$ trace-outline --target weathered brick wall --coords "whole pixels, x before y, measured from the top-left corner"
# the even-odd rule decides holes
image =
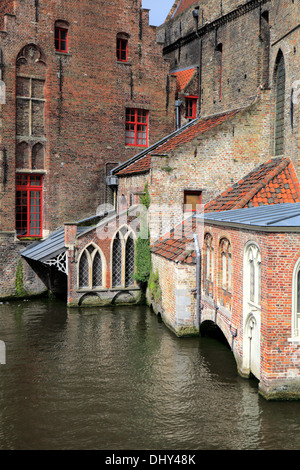
[[[196,334],[199,332],[196,322],[196,300],[194,292],[196,288],[196,284],[195,267],[182,264],[178,265],[152,253],[152,259],[153,271],[159,273],[159,283],[162,290],[162,298],[158,305],[152,304],[168,327],[178,336],[184,336]]]
[[[246,174],[269,159],[268,147],[269,143],[268,123],[268,92],[264,92],[265,98],[217,127],[201,135],[191,142],[169,152],[167,156],[152,156],[151,183],[149,187],[151,201],[150,216],[151,240],[153,241],[168,231],[162,229],[162,219],[171,219],[173,211],[175,224],[181,221],[184,198],[184,190],[202,190],[202,203],[204,204],[238,181]],[[179,214],[179,218],[175,214]]]
[[[41,279],[21,257],[20,259],[19,251],[28,246],[28,242],[16,242],[14,232],[0,232],[0,286],[1,298],[14,298],[37,295],[46,293],[47,289],[46,285]]]
[[[259,86],[265,84],[265,79],[268,69],[267,57],[269,46],[269,38],[265,31],[263,21],[260,21],[260,9],[256,3],[253,8],[242,9],[239,13],[228,18],[212,27],[207,29],[207,25],[220,18],[226,18],[226,14],[235,10],[239,7],[251,3],[243,1],[225,2],[206,1],[201,3],[199,11],[198,24],[193,17],[192,11],[196,3],[163,25],[158,30],[158,39],[164,42],[165,56],[170,59],[172,69],[201,64],[201,115],[212,114],[219,111],[245,105],[256,95]],[[206,28],[199,38],[195,36],[192,41],[188,38],[194,33],[197,25],[201,28]],[[220,51],[216,47],[222,43],[222,60]],[[268,2],[263,6],[263,10],[268,7]],[[220,87],[221,77],[222,75],[222,87]]]
[[[45,76],[45,131],[43,136],[45,148],[45,159],[43,168],[39,168],[44,175],[43,200],[43,232],[45,236],[67,220],[77,220],[95,214],[97,207],[107,199],[111,202],[111,195],[106,187],[105,180],[111,168],[138,152],[141,148],[125,146],[125,111],[127,107],[149,110],[149,145],[174,130],[174,86],[168,76],[169,65],[162,57],[162,47],[155,42],[156,28],[149,25],[149,11],[141,9],[141,0],[130,0],[98,2],[68,0],[63,2],[49,0],[39,3],[36,10],[34,2],[15,1],[15,16],[7,16],[4,27],[0,34],[1,47],[5,64],[4,79],[6,86],[6,103],[2,108],[2,127],[0,131],[1,147],[5,149],[7,157],[6,182],[1,188],[0,203],[0,230],[15,231],[15,171],[16,141],[16,75],[23,73],[39,78]],[[54,47],[54,25],[57,20],[63,20],[68,27],[68,54],[58,53]],[[33,44],[41,53],[42,62],[16,67],[17,56],[26,44]],[[116,61],[116,34],[123,31],[129,34],[128,63],[121,63]],[[0,11],[0,17],[12,4],[8,2]],[[0,150],[0,159],[2,164],[3,156]]]
[[[279,3],[278,8],[270,10],[271,37],[270,60],[270,84],[272,88],[270,112],[271,120],[270,154],[274,156],[274,123],[275,101],[275,70],[276,58],[280,49],[283,53],[285,65],[285,115],[284,120],[285,124],[284,147],[284,154],[292,159],[294,166],[299,178],[299,126],[300,68],[299,60],[300,48],[300,34],[299,23],[300,19],[299,4],[295,2],[284,1]],[[293,99],[294,103],[292,103],[292,89],[293,91]]]

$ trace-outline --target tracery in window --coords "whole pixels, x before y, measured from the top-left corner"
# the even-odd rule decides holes
[[[81,288],[90,289],[90,290],[104,287],[105,273],[105,262],[104,257],[99,247],[98,247],[92,243],[87,246],[81,254],[80,256],[78,268],[78,287]]]
[[[132,230],[131,230],[126,226],[124,226],[119,229],[114,237],[112,244],[112,287],[127,287],[134,286],[135,282],[134,280],[135,260],[135,236]]]

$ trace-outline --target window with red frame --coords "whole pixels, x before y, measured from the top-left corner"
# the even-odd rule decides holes
[[[185,98],[186,108],[186,118],[190,119],[194,119],[196,118],[197,110],[197,97],[193,96],[189,97],[187,97]]]
[[[146,147],[148,144],[148,111],[140,109],[128,108],[126,111],[126,125],[125,140],[125,144],[129,146],[141,146]]]
[[[57,27],[55,27],[55,48],[57,52],[64,52],[64,53],[68,52],[68,30],[63,28]]]
[[[199,211],[201,203],[202,192],[200,191],[184,191],[184,208],[185,212],[195,212]]]
[[[127,62],[128,50],[128,40],[126,39],[117,37],[117,51],[116,49],[117,59],[118,61]]]
[[[43,175],[23,174],[17,174],[16,179],[16,229],[18,238],[25,237],[42,237],[42,199],[43,179]]]

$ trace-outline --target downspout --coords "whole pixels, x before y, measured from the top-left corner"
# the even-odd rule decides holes
[[[180,127],[180,109],[182,102],[183,101],[177,100],[175,101],[176,113],[176,129],[177,131]]]
[[[200,334],[201,314],[201,309],[202,311],[201,304],[201,252],[199,246],[198,239],[196,234],[194,234],[194,239],[196,254],[197,265],[196,272],[197,272],[196,279],[197,286],[196,287],[197,297],[196,318],[196,324],[199,330],[199,334]]]

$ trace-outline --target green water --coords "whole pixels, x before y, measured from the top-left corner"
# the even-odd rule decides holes
[[[233,356],[228,346],[210,338],[179,339],[146,307],[99,308],[84,310],[68,310],[63,302],[49,300],[0,303],[0,339],[6,344],[6,364],[0,366],[0,449],[38,449],[169,450],[215,450],[298,449],[300,445],[300,402],[267,402],[257,394],[257,382],[245,380],[238,376]]]

